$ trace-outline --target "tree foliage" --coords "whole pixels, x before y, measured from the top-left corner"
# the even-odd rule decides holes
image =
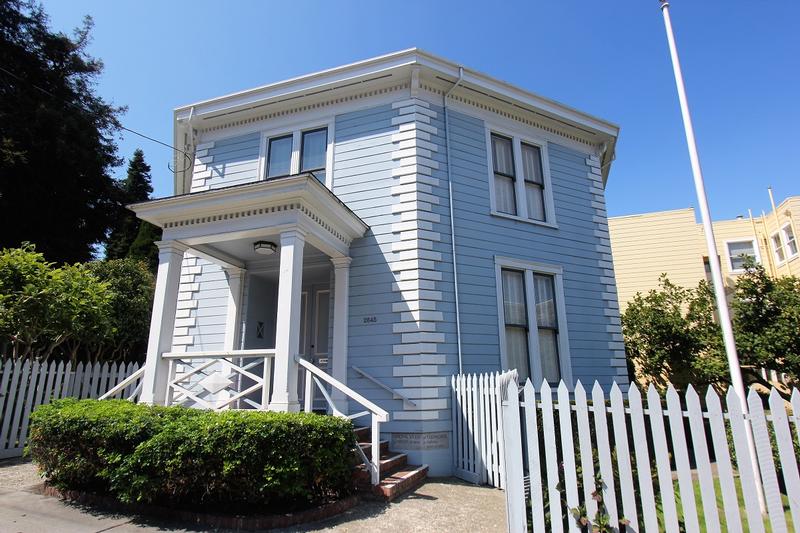
[[[720,329],[715,317],[715,299],[710,285],[703,280],[694,290],[673,285],[663,274],[658,288],[645,295],[637,294],[622,315],[622,321],[626,352],[640,381],[663,388],[670,382],[680,388],[690,384],[723,386],[729,382],[729,371]],[[761,266],[750,261],[745,264],[745,273],[737,277],[730,302],[738,354],[741,365],[785,372],[797,379],[800,375],[800,279],[793,277],[771,278]]]
[[[30,244],[21,248],[0,250],[0,356],[21,359],[27,358],[45,360],[52,358],[78,360],[139,359],[144,352],[153,293],[153,277],[144,263],[132,260],[120,260],[58,266],[49,262]]]
[[[88,16],[72,36],[54,32],[48,26],[48,18],[40,5],[27,0],[0,0],[0,64],[6,72],[0,71],[0,248],[19,246],[24,242],[34,242],[48,260],[64,263],[89,260],[92,256],[93,247],[103,241],[120,209],[116,183],[109,174],[109,169],[119,164],[114,137],[120,126],[118,118],[123,109],[109,104],[96,94],[94,85],[103,68],[102,63],[87,53],[92,23]]]
[[[664,390],[670,382],[679,387],[689,384],[708,384],[725,382],[725,372],[720,372],[720,361],[724,364],[725,360],[718,326],[712,322],[713,296],[707,283],[703,282],[695,289],[686,289],[672,283],[663,274],[659,281],[659,290],[651,290],[647,295],[637,294],[629,304],[622,316],[622,322],[627,356],[633,363],[638,378],[647,384],[651,383]]]
[[[789,373],[796,378],[800,375],[800,278],[790,276],[774,278],[767,275],[762,266],[751,262],[745,266],[746,272],[737,279],[733,309],[737,347],[741,357],[749,364],[761,368]]]
[[[148,200],[153,190],[151,183],[150,167],[144,159],[144,152],[140,149],[136,149],[129,163],[126,178],[120,182],[120,201],[125,205]],[[105,254],[106,259],[120,259],[128,256],[131,246],[137,237],[139,230],[140,222],[133,213],[126,209],[117,219],[106,243]]]

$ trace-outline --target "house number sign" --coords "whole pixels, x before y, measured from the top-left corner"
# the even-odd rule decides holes
[[[363,323],[365,324],[376,323],[377,321],[377,317],[375,316],[365,316],[367,317],[363,317]]]

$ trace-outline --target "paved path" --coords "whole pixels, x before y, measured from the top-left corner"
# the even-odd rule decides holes
[[[394,533],[459,531],[482,532],[502,532],[506,530],[504,492],[495,489],[475,486],[457,480],[440,478],[430,480],[421,487],[390,504],[364,502],[340,516],[300,527],[278,530],[282,532],[294,532],[331,531],[353,533],[390,532]],[[68,503],[37,493],[36,486],[40,481],[32,464],[18,461],[12,462],[0,462],[0,533],[67,533],[106,532],[113,533],[169,531],[173,532],[204,531],[199,529],[154,521],[140,516],[117,514]]]

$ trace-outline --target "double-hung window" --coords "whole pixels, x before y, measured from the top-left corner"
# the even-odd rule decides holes
[[[530,378],[538,385],[543,379],[554,385],[561,379],[569,381],[570,377],[564,375],[565,370],[569,374],[568,353],[568,342],[565,330],[566,325],[563,310],[563,292],[559,268],[523,262],[510,259],[498,259],[499,309],[501,316],[501,348],[505,368],[517,370],[521,381]]]
[[[756,247],[756,241],[752,239],[745,240],[733,240],[726,243],[730,268],[734,272],[740,272],[744,271],[744,263],[750,258],[757,262],[760,261]]]
[[[777,232],[771,236],[771,241],[774,253],[775,259],[778,263],[782,263],[786,258],[783,243],[780,233],[781,232]]]
[[[328,127],[316,127],[309,129],[298,129],[281,132],[276,135],[262,134],[262,140],[260,162],[264,179],[273,179],[301,173],[312,173],[321,183],[326,184],[328,169],[331,159],[329,152],[329,136]]]
[[[798,255],[798,244],[792,227],[789,223],[782,228],[783,236],[783,241],[785,244],[785,251],[787,258],[791,259]]]
[[[540,223],[551,224],[555,223],[546,154],[546,143],[537,144],[517,137],[492,132],[489,136],[490,151],[491,155],[492,203],[491,207],[493,214]]]
[[[492,151],[494,175],[495,205],[498,212],[511,215],[517,215],[515,185],[516,181],[512,139],[493,134],[491,135],[492,144]]]
[[[327,128],[317,129],[303,132],[301,145],[301,157],[300,172],[311,172],[323,185],[326,181],[326,175],[325,171],[327,148]]]

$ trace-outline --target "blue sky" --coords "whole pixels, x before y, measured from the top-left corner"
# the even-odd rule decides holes
[[[173,107],[406,48],[416,46],[621,125],[621,134],[607,189],[609,216],[694,206],[696,202],[664,30],[657,0],[497,2],[263,1],[128,1],[48,0],[43,3],[55,29],[71,31],[86,13],[96,20],[91,53],[106,63],[98,88],[99,93],[116,104],[129,106],[123,124],[170,143]],[[754,2],[674,0],[671,11],[684,70],[712,213],[718,220],[770,208],[766,188],[772,184],[777,200],[800,193],[800,151],[796,126],[800,121],[800,3],[793,1]],[[141,146],[153,168],[156,196],[171,195],[170,150],[126,133],[119,150],[125,158]]]

